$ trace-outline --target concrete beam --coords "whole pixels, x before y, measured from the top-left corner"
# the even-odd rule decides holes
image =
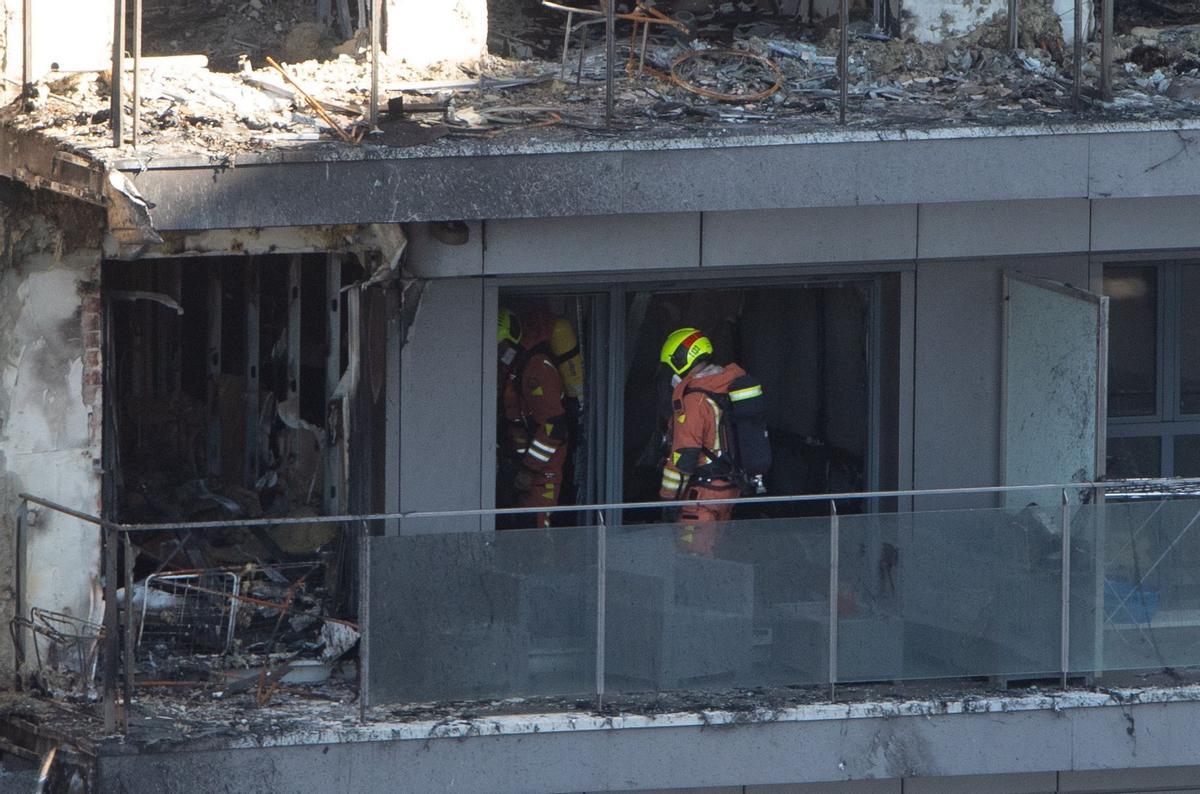
[[[156,229],[167,230],[446,220],[469,220],[924,204],[976,201],[1051,200],[1200,194],[1200,131],[1146,126],[1141,129],[1098,125],[1067,130],[947,130],[809,135],[758,135],[735,138],[606,141],[579,140],[571,144],[437,144],[409,149],[318,150],[240,159],[236,168],[199,160],[165,160],[127,169],[138,190],[152,205]],[[288,196],[288,201],[262,203],[262,195]]]
[[[1200,708],[1197,702],[1169,702],[1091,707],[926,715],[783,720],[715,727],[703,723],[660,727],[569,730],[447,739],[423,738],[341,742],[204,751],[135,752],[128,744],[100,751],[100,790],[168,789],[172,780],[188,780],[191,792],[220,791],[234,780],[240,790],[266,791],[397,790],[396,770],[404,769],[402,790],[429,792],[477,791],[510,792],[613,791],[641,789],[736,786],[1046,772],[1087,773],[1116,769],[1140,770],[1200,765],[1200,748],[1189,739]]]

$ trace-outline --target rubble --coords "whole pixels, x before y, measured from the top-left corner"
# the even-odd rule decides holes
[[[268,40],[257,50],[244,48],[240,72],[215,71],[225,56],[206,46],[210,67],[198,67],[196,60],[149,59],[142,78],[142,142],[146,152],[228,157],[283,148],[344,145],[421,146],[443,138],[512,135],[557,140],[591,134],[722,134],[750,125],[767,130],[821,129],[835,122],[838,107],[837,30],[806,27],[791,19],[708,6],[707,13],[691,14],[697,38],[688,41],[669,25],[651,26],[645,45],[624,35],[630,23],[622,23],[617,42],[616,125],[604,121],[604,43],[594,33],[581,53],[579,33],[562,52],[563,15],[515,0],[493,15],[493,48],[506,54],[489,56],[477,64],[441,64],[420,70],[384,55],[380,64],[383,105],[393,100],[379,130],[359,139],[368,110],[370,67],[361,35],[319,60],[285,61],[282,69],[317,105],[270,68],[251,68],[273,48],[298,58],[306,48]],[[999,15],[965,36],[934,45],[889,38],[854,23],[849,58],[849,125],[854,128],[998,125],[1056,123],[1072,112],[1072,66],[1059,22],[1047,3],[1021,3],[1021,50],[1006,51],[1007,19]],[[1112,102],[1098,100],[1099,46],[1085,46],[1083,119],[1130,120],[1194,118],[1199,107],[1193,85],[1200,76],[1200,26],[1142,28],[1117,36]],[[0,116],[11,127],[37,132],[103,159],[112,157],[108,122],[109,84],[105,74],[69,74],[39,84],[31,113],[25,103],[13,103]],[[288,28],[293,45],[316,31],[294,25]],[[404,112],[402,105],[435,105],[440,113]],[[291,6],[279,0],[263,6],[262,13]]]

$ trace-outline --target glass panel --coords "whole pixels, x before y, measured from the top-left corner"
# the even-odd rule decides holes
[[[1111,480],[1154,477],[1161,477],[1161,438],[1156,436],[1150,437],[1122,437],[1114,438],[1110,436],[1106,444],[1107,477]]]
[[[1174,440],[1174,468],[1173,475],[1179,477],[1200,477],[1200,435],[1191,435],[1189,436],[1177,436]]]
[[[719,527],[712,557],[687,552],[686,526],[666,524],[622,527],[608,530],[606,564],[606,692],[628,692],[823,683],[828,680],[829,518],[817,517],[793,519],[766,519],[729,522]],[[692,541],[702,539],[703,526],[692,529]]]
[[[1032,505],[1023,508],[938,511],[903,514],[843,516],[840,523],[838,635],[838,681],[851,682],[967,676],[1037,676],[1056,673],[1060,669],[1061,543],[1059,512]]]
[[[373,704],[406,701],[476,699],[539,695],[579,695],[595,691],[597,576],[597,536],[595,528],[558,528],[547,530],[430,534],[369,539],[368,675],[369,701]]]
[[[1102,418],[1097,415],[1100,381],[1102,340],[1101,305],[1098,296],[1059,283],[1037,279],[1031,281],[1014,275],[1006,278],[1003,416],[1004,483],[1011,485],[1092,481],[1097,474],[1097,440]],[[1003,505],[1020,508],[1033,501],[1027,493],[1006,494]],[[1044,504],[1056,507],[1061,499],[1056,495]]]
[[[1108,416],[1113,417],[1156,415],[1157,411],[1157,388],[1158,268],[1153,266],[1107,266],[1104,270],[1104,292],[1110,299],[1108,390]]]
[[[1072,576],[1072,609],[1092,619],[1091,629],[1075,632],[1076,621],[1072,621],[1072,667],[1077,672],[1193,666],[1200,662],[1200,500],[1179,499],[1111,502],[1101,508],[1091,506],[1083,507],[1073,523],[1076,550],[1089,556],[1091,572]]]
[[[1179,411],[1184,414],[1200,414],[1200,265],[1185,265],[1180,267],[1180,286],[1179,337],[1178,341],[1180,394]]]

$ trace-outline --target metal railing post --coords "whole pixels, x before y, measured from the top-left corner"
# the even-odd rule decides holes
[[[135,628],[133,614],[134,592],[134,553],[129,533],[121,533],[123,538],[125,591],[123,633],[124,645],[123,658],[125,718],[125,725],[127,731],[130,710],[132,705],[135,685]],[[236,601],[230,608],[236,610]]]
[[[133,0],[133,148],[137,149],[141,131],[142,123],[140,119],[142,115],[142,0]]]
[[[835,501],[831,501],[830,528],[829,628],[828,639],[828,673],[831,701],[836,698],[838,638],[839,551],[840,537],[839,518]]]
[[[1083,0],[1074,0],[1074,28],[1073,67],[1074,71],[1073,90],[1073,106],[1075,113],[1079,112],[1081,105],[1082,70],[1083,62]]]
[[[16,520],[14,589],[15,595],[15,616],[24,617],[28,611],[26,602],[25,577],[27,550],[28,510],[28,501],[22,498]],[[26,650],[25,639],[25,630],[16,631],[15,640],[16,663],[15,668],[15,687],[21,689]],[[36,636],[31,639],[36,643]]]
[[[370,642],[371,638],[370,617],[370,532],[364,519],[359,522],[358,552],[359,584],[358,601],[360,637],[359,642],[358,677],[358,715],[360,723],[365,723],[367,718],[368,700],[370,692]]]
[[[107,525],[103,528],[104,546],[104,583],[103,587],[104,601],[103,626],[104,636],[104,662],[102,674],[102,688],[104,729],[107,734],[115,733],[117,724],[116,682],[118,671],[120,649],[117,614],[116,594],[117,570],[117,531],[114,525]]]
[[[123,146],[123,92],[122,85],[124,62],[125,34],[125,0],[114,0],[114,31],[112,55],[110,87],[111,91],[110,106],[110,122],[112,130],[112,144],[115,149]]]
[[[22,95],[27,96],[31,94],[33,79],[33,49],[32,45],[33,31],[32,27],[33,19],[33,0],[23,0],[22,30]]]
[[[1061,511],[1061,576],[1060,617],[1061,623],[1060,654],[1061,684],[1064,690],[1067,686],[1067,681],[1070,668],[1070,604],[1071,582],[1071,516],[1070,503],[1067,491],[1063,488]]]
[[[564,34],[563,46],[560,70],[560,80],[565,81],[570,37],[574,13],[573,11],[568,11],[567,18]]]
[[[605,26],[606,34],[605,101],[605,110],[606,124],[611,125],[614,118],[615,92],[614,88],[615,72],[615,52],[616,0],[605,0],[606,22]]]
[[[606,641],[606,573],[607,535],[606,523],[602,513],[597,513],[598,520],[597,535],[597,584],[595,670],[596,708],[598,712],[602,710],[605,691],[605,682],[606,670],[605,663]]]
[[[849,13],[849,0],[839,0],[839,49],[838,62],[839,84],[839,124],[845,125],[847,117],[848,93],[848,35]]]
[[[370,123],[373,128],[377,126],[379,121],[379,78],[380,42],[381,27],[380,22],[382,14],[381,10],[382,0],[371,0],[370,38],[371,54],[370,116]]]
[[[1111,78],[1113,51],[1112,47],[1113,27],[1113,12],[1114,4],[1113,0],[1101,0],[1101,75],[1100,86],[1101,98],[1105,101],[1112,101],[1112,93]]]
[[[1009,20],[1008,33],[1008,45],[1010,50],[1014,52],[1018,49],[1019,41],[1019,22],[1020,0],[1009,0],[1008,5]]]
[[[1105,506],[1105,488],[1098,484],[1093,490],[1093,503],[1096,507],[1092,542],[1094,563],[1093,569],[1094,587],[1093,597],[1095,605],[1095,618],[1093,622],[1093,642],[1091,671],[1093,679],[1101,677],[1104,668],[1105,578],[1107,566],[1106,556],[1107,514]]]

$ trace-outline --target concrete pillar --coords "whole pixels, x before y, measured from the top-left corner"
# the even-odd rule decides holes
[[[103,210],[0,179],[0,230],[8,243],[0,261],[0,622],[7,625],[16,603],[15,523],[22,490],[88,513],[99,512],[101,496],[100,464],[102,401],[101,299],[99,294],[100,232]],[[99,586],[100,538],[98,528],[42,509],[27,530],[28,542],[21,578],[25,604],[97,621],[102,609]],[[13,668],[12,644],[0,643],[0,681],[6,683]]]
[[[487,52],[487,0],[386,0],[386,27],[383,46],[390,57],[421,67],[441,61],[468,62],[477,60]]]
[[[39,80],[54,70],[104,70],[111,62],[114,3],[110,0],[32,0],[31,24],[32,79]],[[0,45],[4,77],[18,81],[23,80],[25,23],[24,14],[25,0],[0,0]]]

